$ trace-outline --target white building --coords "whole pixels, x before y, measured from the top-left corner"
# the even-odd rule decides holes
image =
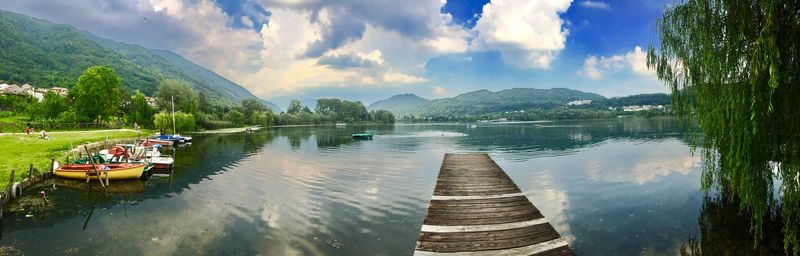
[[[592,103],[592,100],[577,100],[566,103],[569,106],[576,106],[587,105]]]

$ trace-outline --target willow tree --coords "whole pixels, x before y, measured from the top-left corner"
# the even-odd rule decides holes
[[[660,45],[648,49],[648,65],[656,70],[659,78],[670,86],[673,94],[673,104],[684,121],[696,122],[695,131],[691,136],[694,149],[699,149],[706,159],[701,184],[705,190],[714,189],[738,197],[740,210],[752,212],[751,231],[761,238],[764,217],[780,213],[783,222],[784,249],[796,255],[800,254],[800,195],[798,174],[800,170],[800,42],[799,0],[689,0],[678,2],[667,9],[656,25],[660,38]],[[781,181],[779,187],[774,187],[776,179]]]

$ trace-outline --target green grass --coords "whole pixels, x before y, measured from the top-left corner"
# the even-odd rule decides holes
[[[49,140],[38,139],[38,134],[34,135],[16,134],[0,134],[0,189],[4,189],[8,187],[8,180],[12,169],[16,171],[15,176],[15,181],[19,181],[28,175],[30,163],[41,172],[49,171],[50,159],[55,158],[58,162],[63,162],[65,157],[65,152],[69,150],[71,145],[76,147],[83,144],[93,142],[102,141],[106,139],[135,138],[139,134],[131,130],[110,130],[105,131],[55,132],[50,134],[53,138]],[[148,131],[142,131],[143,136],[151,133]]]

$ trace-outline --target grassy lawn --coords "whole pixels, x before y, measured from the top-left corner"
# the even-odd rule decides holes
[[[104,139],[136,138],[138,133],[131,130],[106,130],[102,131],[53,132],[49,134],[53,137],[51,140],[38,139],[38,134],[34,135],[16,134],[0,134],[0,189],[5,189],[8,185],[8,178],[12,169],[16,170],[16,181],[19,181],[28,175],[29,165],[32,164],[39,170],[43,172],[49,171],[50,158],[55,158],[60,162],[64,162],[64,153],[70,149],[70,145],[77,146],[87,143],[106,140]],[[149,131],[142,131],[143,137],[152,133]]]

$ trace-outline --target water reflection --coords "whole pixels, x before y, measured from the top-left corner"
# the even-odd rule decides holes
[[[764,218],[764,235],[761,239],[757,239],[750,230],[750,223],[751,213],[739,211],[738,205],[739,201],[727,195],[721,196],[708,196],[704,198],[702,210],[697,220],[700,227],[699,239],[693,238],[682,244],[680,254],[688,256],[711,255],[785,255],[783,248],[783,235],[781,231],[782,226],[779,215]]]
[[[379,255],[406,255],[412,253],[444,152],[485,152],[490,154],[509,174],[580,255],[674,254],[692,237],[712,238],[716,234],[702,232],[697,220],[706,204],[699,190],[699,158],[691,155],[672,119],[622,119],[583,122],[550,122],[540,129],[529,123],[501,124],[478,124],[476,128],[461,124],[422,124],[388,126],[306,127],[277,128],[250,134],[196,135],[194,145],[176,150],[176,172],[170,177],[153,178],[145,183],[111,183],[120,187],[103,194],[82,182],[72,183],[55,180],[27,191],[25,198],[7,208],[1,243],[29,254],[154,254]],[[374,132],[374,141],[351,140],[351,133]],[[39,190],[45,190],[52,202],[48,205],[37,204]],[[49,246],[39,246],[41,234],[47,234]],[[92,217],[83,231],[87,216]]]

